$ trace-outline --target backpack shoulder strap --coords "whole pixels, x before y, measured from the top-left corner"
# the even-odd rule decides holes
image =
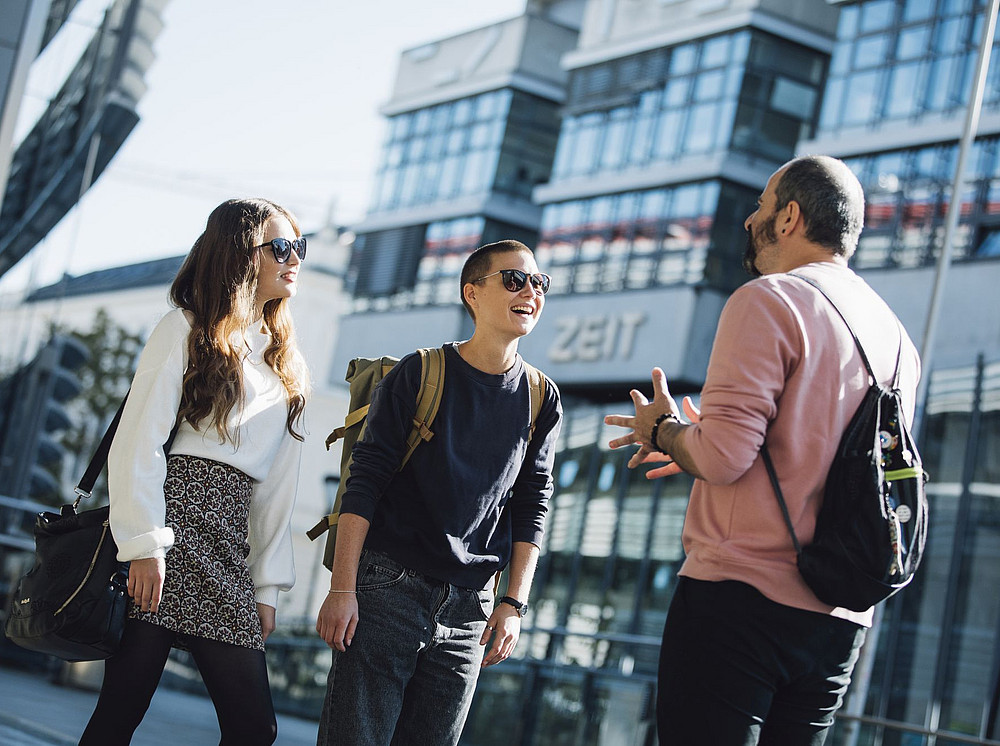
[[[406,441],[406,451],[399,467],[401,469],[408,461],[421,441],[428,441],[434,436],[430,427],[439,409],[443,392],[445,360],[444,348],[422,348],[418,350],[421,362],[421,382],[417,393],[415,414],[413,420],[413,428]]]
[[[546,389],[546,378],[542,372],[521,359],[528,377],[529,386],[530,408],[531,418],[529,439],[533,436],[541,409],[545,399]]]
[[[806,277],[792,272],[787,273],[811,285],[832,305],[847,327],[859,352],[870,379],[878,383],[879,379],[875,375],[862,345],[846,317],[837,305],[817,282]],[[895,319],[900,332],[900,338],[892,384],[894,388],[898,385],[903,338],[902,325],[893,312],[893,318]]]
[[[763,460],[786,525],[789,531],[796,554],[797,555],[801,554],[801,546],[796,535],[786,502],[785,502],[776,471],[771,458],[765,441],[761,446],[760,452]]]

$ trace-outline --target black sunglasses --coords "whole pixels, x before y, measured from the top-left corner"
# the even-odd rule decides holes
[[[290,256],[293,249],[301,261],[305,261],[307,246],[305,237],[301,237],[294,240],[289,240],[282,237],[274,239],[267,243],[252,248],[256,249],[261,249],[270,247],[276,262],[280,264],[286,263]]]
[[[534,289],[544,296],[547,292],[550,285],[551,279],[549,275],[542,273],[529,274],[521,270],[511,269],[506,269],[493,272],[472,282],[477,283],[494,275],[500,274],[505,288],[511,292],[518,292],[522,290],[529,278]]]

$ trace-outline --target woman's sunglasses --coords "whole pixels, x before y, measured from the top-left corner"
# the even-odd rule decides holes
[[[477,283],[494,275],[500,274],[505,288],[511,292],[518,292],[522,290],[529,278],[534,289],[541,294],[545,296],[549,288],[551,280],[549,275],[542,273],[529,274],[521,270],[509,269],[499,270],[477,279],[472,283]]]
[[[261,249],[270,247],[276,262],[280,264],[286,263],[290,257],[292,250],[294,250],[300,261],[305,261],[307,246],[305,237],[300,237],[294,240],[279,237],[274,239],[267,243],[252,248],[256,249]]]

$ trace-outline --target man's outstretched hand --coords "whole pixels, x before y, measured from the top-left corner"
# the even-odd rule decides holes
[[[679,419],[679,410],[670,393],[664,372],[658,367],[652,370],[652,378],[654,397],[652,403],[639,391],[634,389],[629,392],[635,407],[635,416],[619,415],[607,415],[604,420],[606,424],[630,429],[630,433],[609,441],[609,446],[614,449],[630,445],[638,445],[639,449],[633,454],[628,463],[629,468],[635,468],[642,464],[664,464],[647,472],[646,477],[650,479],[676,474],[684,470],[675,461],[671,454],[660,453],[655,444],[649,442],[655,422],[663,414],[671,414]],[[691,422],[700,422],[700,413],[688,396],[683,399],[684,412]]]

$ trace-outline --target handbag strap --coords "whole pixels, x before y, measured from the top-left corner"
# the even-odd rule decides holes
[[[130,392],[126,392],[119,407],[95,451],[84,473],[74,490],[78,497],[73,504],[74,511],[83,498],[89,498],[98,477],[105,465]],[[164,454],[169,451],[177,432],[180,423],[178,418],[175,422],[164,446]]]
[[[79,496],[74,506],[84,497],[90,497],[95,483],[107,460],[111,445],[121,419],[128,396],[127,392],[94,453],[87,468],[78,483],[74,491]]]

